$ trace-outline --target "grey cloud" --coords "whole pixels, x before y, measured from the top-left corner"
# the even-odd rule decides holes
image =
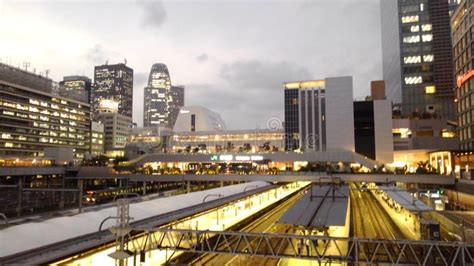
[[[237,61],[233,63],[222,66],[220,70],[220,77],[226,81],[219,86],[212,84],[190,84],[186,86],[186,97],[189,105],[201,105],[218,112],[222,114],[227,123],[228,128],[256,128],[254,127],[266,128],[268,119],[275,117],[281,120],[283,119],[283,82],[293,80],[309,79],[313,78],[309,71],[305,68],[295,63],[283,61],[279,62],[271,62],[255,60],[250,60],[246,61]]]
[[[237,87],[242,90],[249,90],[254,91],[264,89],[262,90],[277,89],[282,87],[282,83],[286,81],[308,79],[312,79],[313,77],[307,69],[295,63],[285,61],[275,62],[268,62],[256,60],[250,60],[248,61],[238,61],[231,64],[223,65],[220,71],[220,76],[230,84]]]
[[[208,55],[205,53],[204,53],[200,54],[200,55],[196,57],[196,60],[199,62],[204,62],[208,60]]]
[[[90,61],[95,64],[104,64],[107,59],[107,57],[106,52],[102,45],[98,44],[97,44],[93,47],[87,50],[86,54],[86,58],[89,62]]]
[[[165,22],[167,15],[167,14],[166,10],[162,1],[158,0],[151,0],[147,1],[140,1],[139,3],[142,7],[143,13],[144,11],[144,16],[142,20],[143,25],[146,26],[158,28],[159,27]]]

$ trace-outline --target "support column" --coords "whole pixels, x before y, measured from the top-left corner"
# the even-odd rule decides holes
[[[65,178],[63,175],[62,182],[62,188],[63,190],[61,192],[59,205],[59,209],[63,209],[65,204],[65,197],[64,193],[65,185]]]
[[[22,195],[23,181],[23,177],[20,177],[18,181],[18,190],[17,207],[17,216],[19,216],[21,215],[22,203]]]
[[[191,191],[191,186],[190,181],[187,181],[186,185],[186,189],[187,193],[190,193]]]
[[[143,192],[142,193],[144,197],[146,194],[146,183],[144,180],[143,185]]]
[[[220,181],[220,187],[224,187],[224,181]]]
[[[79,213],[82,213],[83,201],[83,187],[84,181],[83,179],[79,179],[78,183],[79,195],[78,202],[79,200]]]

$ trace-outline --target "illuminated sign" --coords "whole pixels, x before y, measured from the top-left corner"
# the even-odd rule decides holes
[[[211,161],[217,161],[218,160],[218,156],[217,155],[213,155],[212,157],[211,155]]]
[[[220,161],[232,161],[233,159],[233,155],[220,155],[219,158]]]
[[[471,69],[470,71],[464,74],[457,77],[457,85],[458,89],[460,87],[468,80],[473,76],[474,76],[474,69]]]

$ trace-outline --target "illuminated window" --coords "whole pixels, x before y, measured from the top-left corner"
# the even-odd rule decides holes
[[[405,77],[405,83],[408,85],[417,84],[421,84],[422,82],[422,77],[420,76],[415,76],[413,77]]]
[[[426,34],[422,35],[422,41],[425,42],[431,42],[433,38],[433,35],[431,34]]]
[[[410,64],[421,63],[421,56],[407,56],[409,57],[404,57],[404,63],[406,64]]]
[[[411,130],[408,128],[394,128],[393,127],[392,132],[395,137],[406,138],[410,138],[412,134]]]
[[[411,26],[411,32],[419,32],[420,28],[419,25],[415,25]]]
[[[416,36],[412,36],[404,37],[403,40],[404,43],[416,43],[420,42],[420,36],[418,35],[414,35]]]
[[[419,20],[419,16],[417,15],[413,16],[405,16],[401,18],[403,24],[404,23],[409,23],[418,22]]]
[[[35,100],[31,99],[30,98],[29,103],[36,105],[39,105],[40,104],[38,100]]]
[[[4,133],[2,133],[1,138],[4,139],[13,139],[13,138],[10,134]]]
[[[421,26],[423,32],[424,31],[431,31],[432,29],[432,25],[430,24],[424,24]]]
[[[5,147],[13,147],[13,143],[7,142],[5,143]]]
[[[443,129],[441,135],[444,138],[451,138],[455,137],[455,133],[456,132],[452,131],[446,129]]]
[[[434,60],[434,55],[430,54],[428,55],[424,55],[423,57],[423,61],[426,62],[433,62]]]
[[[436,92],[436,87],[432,85],[433,86],[426,86],[425,89],[425,93],[428,94],[432,94]]]

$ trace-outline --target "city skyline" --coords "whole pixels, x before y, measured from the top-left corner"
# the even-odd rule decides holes
[[[30,70],[50,69],[50,77],[57,81],[68,75],[84,75],[93,78],[93,67],[109,60],[110,64],[120,63],[127,59],[127,65],[134,69],[134,109],[133,120],[141,126],[143,114],[142,107],[143,92],[151,65],[156,62],[164,62],[173,73],[173,83],[186,85],[186,104],[210,107],[221,114],[231,128],[264,128],[269,118],[276,117],[283,119],[281,92],[281,84],[286,81],[309,79],[325,76],[352,75],[354,79],[354,94],[357,99],[369,94],[370,80],[382,78],[381,59],[379,0],[351,2],[341,1],[331,1],[331,3],[277,2],[260,1],[255,3],[181,2],[176,3],[151,1],[139,2],[121,1],[112,6],[109,2],[94,3],[94,9],[88,10],[88,2],[49,2],[47,6],[39,2],[22,2],[16,3],[0,1],[0,32],[12,36],[0,45],[0,58],[5,62],[21,66],[24,61],[31,62]],[[120,32],[107,30],[119,21],[122,15],[128,24],[120,26]],[[283,15],[294,17],[290,25],[282,19]],[[87,22],[81,22],[80,16],[87,16]],[[263,113],[256,112],[263,107],[269,111]],[[37,40],[33,48],[28,41]],[[24,21],[13,26],[13,21]],[[315,32],[314,36],[305,33],[309,31]],[[101,16],[89,16],[97,13]],[[105,21],[101,27],[96,26]]]

